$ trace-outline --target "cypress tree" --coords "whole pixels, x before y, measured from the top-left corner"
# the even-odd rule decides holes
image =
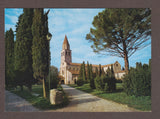
[[[100,75],[99,74],[97,66],[96,69],[96,76]]]
[[[77,83],[78,86],[82,86],[84,81],[83,80],[83,64],[81,64],[81,65],[78,78]]]
[[[46,18],[46,13],[44,16],[43,8],[37,8],[35,9],[34,10],[34,14],[32,27],[33,41],[32,49],[33,69],[34,74],[33,72],[35,78],[38,79],[38,78],[43,80],[43,94],[44,98],[46,98],[46,94],[45,85],[46,77],[48,76],[49,68],[50,59],[49,52],[49,43],[46,36],[48,34],[46,30],[48,28]]]
[[[111,91],[115,91],[116,89],[116,81],[114,72],[113,67],[113,65],[111,65],[111,79],[110,77],[111,81]]]
[[[101,64],[99,64],[99,76],[103,75],[102,74]]]
[[[86,78],[86,73],[85,66],[85,62],[83,60],[83,71],[82,69],[83,73],[83,80],[85,83],[87,79]]]
[[[113,65],[110,66],[112,67],[107,69],[106,79],[104,79],[104,83],[108,82],[107,83],[107,87],[108,89],[106,90],[111,91],[115,91],[116,89],[116,81],[113,68]]]
[[[18,84],[21,88],[21,92],[23,90],[24,80],[24,76],[23,78],[24,74],[24,66],[23,68],[24,60],[23,62],[24,58],[24,54],[23,56],[24,48],[23,39],[24,29],[22,28],[23,22],[23,14],[21,14],[18,19],[18,21],[16,25],[16,38],[14,50],[14,61],[15,77],[15,82],[17,86]]]
[[[102,74],[104,77],[105,74],[103,66],[101,69],[102,69]]]
[[[10,84],[11,87],[14,86],[14,66],[13,68],[14,61],[13,63],[14,59],[13,61],[14,57],[14,34],[12,29],[10,27],[10,30],[6,31],[5,36],[5,80],[6,88],[8,88]]]
[[[90,75],[90,87],[93,89],[95,89],[95,85],[94,81],[92,68],[92,64],[91,63],[89,67]]]
[[[23,14],[24,15],[20,16],[19,24],[18,22],[17,27],[16,33],[17,31],[16,38],[16,44],[15,53],[16,51],[15,64],[16,65],[15,67],[16,71],[20,72],[24,75],[20,75],[22,76],[20,80],[24,79],[23,80],[23,85],[27,86],[30,91],[32,90],[33,78],[32,60],[32,38],[33,40],[32,31],[32,25],[33,13],[33,9],[29,8],[24,8],[23,10]],[[20,74],[15,74],[18,75]]]
[[[89,63],[87,60],[87,81],[89,82],[91,78],[90,75],[91,75],[90,72],[91,72],[90,69],[91,71]]]

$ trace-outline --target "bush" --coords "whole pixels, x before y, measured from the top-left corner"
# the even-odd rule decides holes
[[[103,82],[104,78],[104,76],[99,77],[101,76],[97,76],[95,79],[95,86],[97,90],[104,90],[105,83]]]
[[[59,84],[57,87],[58,92],[59,91],[63,91],[63,89],[61,85]]]
[[[111,92],[116,90],[116,81],[113,69],[113,67],[112,65],[110,70],[110,68],[107,69],[107,73],[105,79],[105,83],[109,84],[108,85],[108,91],[110,91]]]
[[[84,83],[84,82],[82,78],[78,78],[77,83],[78,86],[82,86]]]
[[[90,83],[90,87],[93,89],[97,88],[95,87],[95,83],[93,78],[91,78]]]
[[[151,94],[151,69],[149,65],[145,64],[144,63],[143,67],[141,63],[136,63],[136,68],[131,68],[129,72],[124,78],[123,85],[124,91],[125,91],[127,95],[143,96],[150,96]]]
[[[116,83],[122,83],[122,80],[120,79],[116,79]]]
[[[107,83],[105,83],[104,91],[106,92],[109,91],[109,88]]]
[[[116,90],[116,80],[113,76],[112,78],[109,78],[107,83],[108,85],[108,90],[112,92]]]
[[[49,90],[52,89],[56,89],[59,82],[58,71],[58,69],[56,67],[52,66],[50,68],[50,72],[48,76],[45,84],[46,84],[46,90],[49,95]]]

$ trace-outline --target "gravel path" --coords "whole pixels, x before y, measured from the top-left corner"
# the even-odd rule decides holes
[[[62,85],[63,88],[65,92],[69,95],[70,101],[69,105],[68,106],[61,109],[55,110],[49,110],[49,112],[55,111],[58,112],[133,112],[138,111],[134,109],[129,107],[126,105],[121,104],[106,100],[92,95],[76,89],[68,86],[66,85]]]
[[[40,111],[34,107],[28,102],[24,99],[8,91],[5,91],[5,111],[10,111],[8,112],[16,111],[27,112]]]

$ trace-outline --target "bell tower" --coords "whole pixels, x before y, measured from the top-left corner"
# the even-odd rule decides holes
[[[61,64],[65,62],[67,63],[71,63],[72,61],[71,52],[69,43],[66,35],[65,36],[62,47],[61,56]]]

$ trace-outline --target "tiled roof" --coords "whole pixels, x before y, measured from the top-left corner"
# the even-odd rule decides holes
[[[79,72],[80,71],[69,70],[67,70],[73,74],[77,74],[78,76]]]
[[[82,65],[80,64],[82,63],[69,63],[69,65],[78,66]],[[105,67],[110,66],[113,64],[110,64],[106,65],[101,65],[101,67]],[[96,65],[92,64],[92,67],[99,67],[99,65]],[[84,65],[87,66],[87,64]]]
[[[114,73],[125,73],[125,70],[120,70],[122,71],[117,71]]]
[[[102,65],[102,67],[107,67],[112,65],[114,64],[110,64],[106,65]]]

